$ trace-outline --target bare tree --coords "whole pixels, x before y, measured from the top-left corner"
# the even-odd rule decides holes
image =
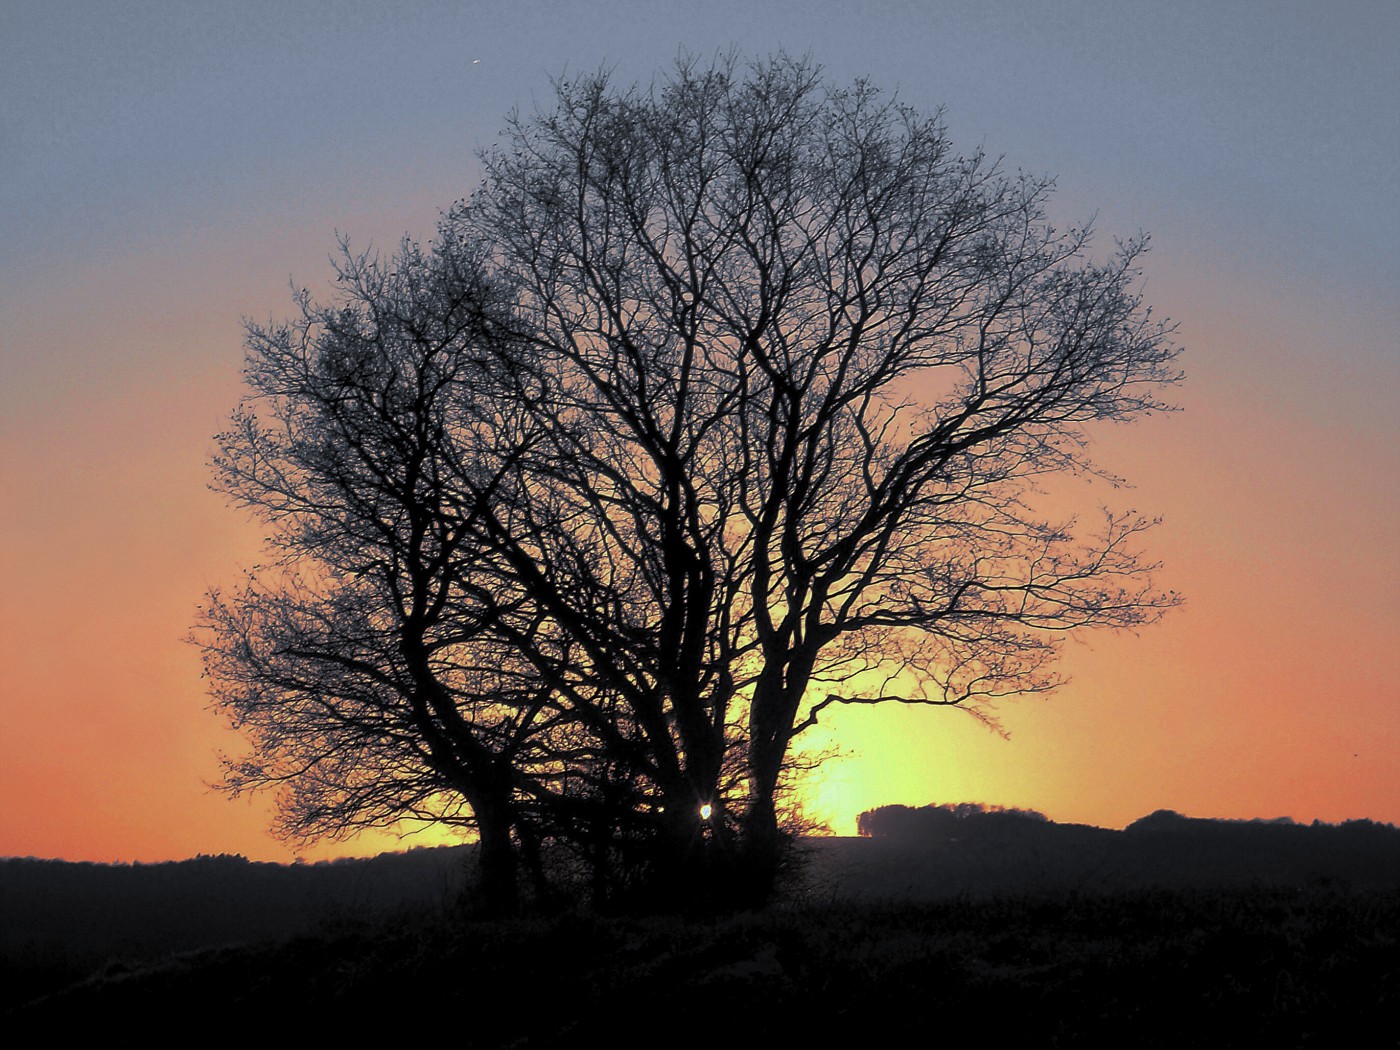
[[[195,635],[204,652],[214,705],[252,737],[253,755],[228,762],[225,786],[232,791],[279,785],[279,830],[291,837],[316,837],[414,818],[465,824],[479,831],[483,894],[490,907],[510,911],[516,904],[517,842],[531,838],[526,815],[534,776],[554,767],[549,754],[563,721],[548,689],[502,637],[532,631],[532,615],[507,582],[494,577],[473,525],[513,451],[502,443],[521,438],[509,406],[485,397],[496,295],[478,263],[463,253],[425,252],[408,242],[386,264],[342,246],[339,301],[325,307],[298,293],[301,316],[291,323],[248,326],[246,377],[252,391],[217,444],[216,487],[267,520],[272,560],[235,593],[211,593]]]
[[[833,89],[809,63],[782,58],[742,68],[732,58],[703,69],[687,61],[649,89],[614,90],[605,74],[559,84],[555,109],[511,122],[501,147],[487,157],[487,185],[448,216],[454,236],[486,246],[502,278],[515,286],[516,367],[532,390],[522,402],[547,437],[548,455],[520,462],[544,508],[518,536],[504,525],[495,533],[517,582],[587,657],[571,674],[605,682],[642,736],[644,774],[655,782],[676,848],[710,834],[726,856],[743,856],[747,900],[769,894],[782,842],[773,798],[797,737],[835,703],[968,704],[1053,688],[1056,639],[1084,627],[1138,627],[1176,601],[1153,589],[1133,543],[1150,522],[1107,512],[1097,533],[1040,518],[1030,506],[1037,479],[1056,472],[1090,472],[1085,427],[1165,409],[1155,391],[1177,379],[1169,327],[1151,317],[1135,290],[1141,242],[1122,244],[1106,262],[1088,262],[1089,229],[1054,230],[1044,218],[1048,181],[1007,174],[981,154],[956,155],[939,121],[884,98],[866,83]]]
[[[1086,427],[1165,409],[1156,392],[1177,379],[1169,327],[1152,318],[1137,294],[1139,241],[1090,262],[1088,228],[1057,231],[1044,218],[1048,184],[954,152],[941,125],[863,84],[835,89],[808,63],[780,58],[744,68],[731,57],[705,69],[687,61],[649,89],[614,90],[605,74],[558,85],[554,109],[511,121],[482,188],[446,214],[432,252],[407,245],[386,265],[346,253],[343,300],[322,308],[303,295],[298,322],[249,329],[250,402],[220,439],[219,486],[267,519],[284,563],[232,597],[212,595],[202,631],[216,704],[252,733],[254,757],[230,765],[231,787],[285,784],[285,829],[316,834],[418,815],[477,826],[492,895],[510,907],[520,858],[538,873],[541,840],[565,841],[592,867],[600,896],[638,869],[669,902],[761,903],[771,894],[785,844],[778,800],[799,759],[792,745],[835,704],[969,705],[1054,689],[1057,639],[1083,628],[1145,625],[1176,601],[1155,589],[1133,545],[1150,521],[1106,511],[1099,531],[1045,519],[1032,508],[1038,482],[1051,474],[1091,472]]]

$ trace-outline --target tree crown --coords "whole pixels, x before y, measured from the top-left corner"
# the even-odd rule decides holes
[[[798,764],[792,742],[834,703],[966,705],[1053,688],[1056,640],[1083,627],[1138,627],[1173,605],[1134,548],[1149,520],[1108,511],[1097,535],[1035,513],[1035,486],[1050,473],[1092,471],[1085,428],[1166,408],[1158,392],[1178,379],[1170,326],[1152,317],[1138,291],[1143,240],[1122,243],[1106,262],[1088,259],[1089,227],[1057,230],[1045,218],[1049,181],[1008,174],[981,153],[958,155],[941,124],[861,83],[834,88],[811,63],[781,57],[756,64],[683,62],[649,88],[615,89],[606,73],[558,84],[554,108],[510,121],[480,190],[444,214],[438,243],[426,251],[408,242],[387,262],[344,251],[341,299],[323,307],[300,295],[300,321],[248,329],[250,401],[221,440],[215,473],[232,499],[264,515],[289,565],[315,568],[210,604],[208,646],[217,703],[252,730],[263,760],[236,768],[230,782],[319,784],[300,797],[315,829],[447,806],[524,855],[551,835],[573,843],[597,868],[638,842],[662,843],[652,873],[739,854],[772,874],[782,783]],[[271,403],[273,423],[260,423],[252,402]]]

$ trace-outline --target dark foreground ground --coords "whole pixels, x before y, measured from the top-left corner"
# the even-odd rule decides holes
[[[1313,886],[1010,896],[934,903],[808,905],[711,921],[571,916],[508,922],[457,921],[434,909],[332,925],[291,939],[177,954],[128,971],[117,967],[10,1011],[6,1028],[29,1037],[98,1036],[105,1045],[283,1045],[301,1036],[351,1039],[353,1045],[424,1039],[464,1046],[865,1046],[873,1038],[982,1045],[1170,1047],[1396,1046],[1400,1028],[1400,893]]]
[[[927,813],[893,812],[921,824],[904,834],[877,838],[804,840],[801,873],[768,912],[710,919],[602,917],[584,912],[495,923],[468,919],[470,847],[417,851],[325,865],[273,865],[223,855],[155,865],[91,865],[24,859],[0,860],[0,1006],[11,1045],[62,1045],[70,1034],[108,1046],[286,1046],[301,1040],[492,1047],[881,1047],[951,1045],[962,1047],[1400,1047],[1400,830],[1368,822],[1304,827],[1267,822],[1196,821],[1161,812],[1120,831],[982,815],[931,829]]]

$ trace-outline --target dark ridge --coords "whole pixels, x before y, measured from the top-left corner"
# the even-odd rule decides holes
[[[0,1005],[14,1004],[99,971],[120,972],[174,953],[308,933],[342,921],[370,918],[407,907],[451,908],[459,901],[467,876],[472,847],[448,847],[384,854],[375,858],[292,865],[252,862],[239,855],[202,855],[187,861],[149,864],[105,864],[22,858],[0,859]]]
[[[862,813],[857,821],[868,841],[867,877],[847,880],[859,897],[931,899],[956,894],[1020,893],[1035,890],[1096,892],[1143,888],[1335,885],[1369,890],[1400,887],[1400,828],[1367,820],[1302,825],[1287,818],[1243,821],[1188,818],[1171,811],[1159,810],[1119,831],[1049,821],[1038,813],[963,804],[925,807],[887,806]]]

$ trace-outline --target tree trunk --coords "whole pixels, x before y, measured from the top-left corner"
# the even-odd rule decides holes
[[[703,915],[732,909],[731,881],[734,856],[726,847],[721,814],[713,813],[709,819],[702,818],[699,807],[691,802],[692,794],[688,790],[679,801],[667,805],[646,847],[644,883],[629,893],[623,906],[629,910],[669,912]]]
[[[770,902],[775,891],[785,856],[786,842],[779,827],[772,791],[764,791],[759,788],[742,820],[740,843],[740,862],[735,880],[736,902],[738,907],[749,909],[762,908]]]
[[[516,852],[511,837],[510,804],[488,803],[474,806],[479,832],[477,859],[479,879],[474,909],[491,916],[508,916],[518,912],[520,903]]]
[[[786,667],[782,661],[773,660],[760,678],[752,701],[748,758],[750,802],[741,822],[738,891],[745,908],[764,907],[772,898],[785,857],[787,844],[779,825],[775,800],[786,754],[795,706],[792,696],[799,696],[806,685],[806,676],[792,668],[797,662],[794,658]]]

